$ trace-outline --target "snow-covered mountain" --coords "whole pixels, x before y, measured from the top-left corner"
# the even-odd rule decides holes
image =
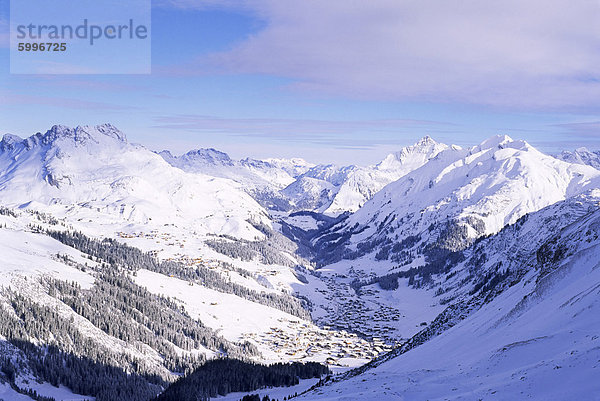
[[[0,143],[0,349],[0,377],[0,398],[23,399],[26,388],[67,399],[96,395],[100,401],[119,398],[84,381],[111,366],[115,369],[101,378],[127,392],[128,399],[145,400],[159,392],[184,371],[220,354],[266,362],[321,361],[341,371],[374,361],[306,395],[304,399],[370,399],[395,396],[416,399],[492,396],[550,398],[542,382],[581,379],[581,396],[599,389],[590,375],[599,356],[594,336],[600,326],[596,297],[600,283],[597,266],[600,246],[600,171],[590,166],[594,154],[580,149],[563,160],[543,154],[525,142],[498,135],[468,149],[436,143],[429,136],[370,167],[311,165],[301,159],[235,160],[214,149],[198,149],[176,157],[165,150],[159,154],[128,142],[124,134],[108,123],[94,127],[56,127],[25,139],[6,134]],[[40,364],[42,352],[53,355]],[[548,389],[563,394],[553,383]]]
[[[272,164],[270,162],[247,158],[239,161],[232,160],[227,154],[211,148],[212,149],[198,149],[190,151],[180,156],[174,156],[167,150],[157,153],[164,158],[168,163],[187,172],[204,174],[216,177],[228,178],[242,184],[258,188],[266,187],[280,189],[292,183],[298,175],[292,176],[288,172],[295,172],[292,168],[287,168],[283,161],[277,164]]]
[[[600,285],[600,190],[596,189],[525,216],[496,235],[479,242],[467,250],[462,261],[452,262],[433,276],[430,285],[448,306],[431,324],[387,355],[331,383],[320,386],[298,398],[302,400],[324,400],[435,399],[593,399],[600,391],[600,385],[596,379],[600,352],[598,331],[600,327],[600,304],[598,300]],[[426,271],[422,270],[416,276],[417,282]],[[401,279],[401,287],[407,285],[406,279]]]
[[[399,151],[388,155],[383,161],[374,166],[353,169],[347,176],[330,205],[325,212],[329,214],[339,214],[347,211],[354,212],[386,185],[399,179],[410,172],[422,166],[442,151],[448,148],[448,145],[438,143],[428,136],[420,140],[414,145],[403,148]]]
[[[301,176],[280,192],[291,202],[293,209],[297,210],[322,211],[326,206],[330,204],[337,190],[336,186],[325,180],[315,178],[308,176]]]
[[[354,352],[344,364],[357,366],[383,349],[350,333],[316,327],[305,308],[309,303],[293,297],[294,289],[309,284],[310,265],[297,255],[297,246],[276,231],[266,211],[249,195],[243,185],[231,179],[187,172],[166,162],[163,157],[139,145],[129,143],[124,134],[110,124],[70,128],[59,125],[25,139],[7,134],[0,143],[0,253],[8,259],[0,261],[0,316],[3,330],[0,336],[0,355],[12,357],[10,364],[1,359],[0,392],[4,398],[19,397],[12,386],[27,390],[27,382],[39,379],[45,383],[35,387],[42,395],[65,394],[69,397],[103,394],[98,399],[113,400],[111,385],[118,381],[130,390],[139,386],[139,391],[127,399],[148,400],[147,390],[155,392],[201,361],[221,354],[271,362],[298,360],[323,361],[338,352]],[[82,356],[89,359],[73,364],[93,376],[107,364],[115,369],[95,387],[82,385],[78,375],[70,382],[36,369],[38,344],[51,344],[59,355],[51,361]],[[196,152],[209,166],[237,164],[217,151]],[[238,163],[247,171],[264,169],[266,162],[245,159]],[[15,328],[15,316],[25,309],[47,320],[27,314],[24,329]],[[180,323],[167,322],[164,329],[155,327],[164,314]],[[172,331],[180,324],[188,328],[182,338]],[[42,365],[47,369],[69,376],[71,371]],[[46,389],[54,383],[66,385],[58,392]],[[296,159],[284,168],[304,169]],[[21,334],[27,343],[8,344]],[[132,373],[157,375],[150,379],[127,374]],[[24,367],[12,375],[15,365]]]
[[[274,211],[313,211],[335,216],[347,212],[354,212],[382,188],[389,183],[398,179],[424,164],[449,146],[435,142],[431,137],[424,137],[414,145],[403,148],[399,151],[388,155],[384,160],[373,166],[361,167],[352,165],[346,166],[339,166],[332,164],[313,165],[300,158],[286,159],[270,159],[260,160],[252,159],[232,160],[226,153],[213,149],[196,149],[176,157],[166,150],[157,153],[171,165],[190,173],[196,173],[230,179],[238,183],[263,206]]]
[[[448,148],[447,145],[435,142],[432,138],[425,136],[414,145],[403,148],[399,151],[388,155],[385,159],[376,165],[363,167],[351,165],[347,166],[338,166],[331,164],[313,166],[281,192],[288,197],[296,210],[307,210],[320,212],[335,216],[347,212],[354,212],[386,185],[395,181],[429,161],[441,151]]]
[[[434,257],[441,248],[450,251],[461,249],[479,236],[492,234],[526,214],[600,185],[600,172],[592,167],[564,162],[540,152],[524,141],[514,140],[506,136],[497,136],[469,149],[451,147],[439,153],[424,165],[385,187],[347,219],[319,235],[313,242],[323,254],[323,262],[330,262],[346,258],[352,259],[372,254],[379,260],[390,260],[396,263],[423,263],[423,255]]]
[[[238,161],[231,159],[226,153],[212,149],[196,149],[179,156],[174,156],[166,150],[157,153],[171,165],[189,173],[201,174],[233,180],[238,184],[259,203],[268,209],[285,211],[292,208],[289,199],[279,191],[296,181],[294,180],[313,166],[302,159],[277,159],[261,160],[246,158]]]
[[[262,235],[247,220],[270,224],[265,210],[243,191],[240,185],[231,181],[199,174],[189,174],[171,166],[160,157],[142,146],[129,143],[124,134],[109,123],[94,127],[85,126],[73,128],[54,126],[44,134],[38,133],[26,139],[6,135],[0,143],[0,194],[3,205],[37,208],[62,216],[70,215],[74,219],[110,218],[135,223],[171,224],[177,222],[207,233],[226,234],[250,239]]]
[[[591,151],[584,147],[582,147],[572,151],[564,151],[557,155],[559,159],[570,163],[574,163],[588,165],[598,169],[600,169],[600,151]]]
[[[311,168],[315,166],[314,164],[310,163],[305,160],[301,158],[281,159],[283,158],[268,158],[264,160],[264,161],[272,166],[274,166],[284,171],[292,177],[296,178],[303,174]]]
[[[340,187],[347,179],[352,172],[358,169],[356,166],[345,166],[341,167],[331,164],[326,165],[319,165],[312,167],[300,176],[293,182],[280,192],[288,198],[293,206],[294,210],[305,210],[323,212],[332,202]]]

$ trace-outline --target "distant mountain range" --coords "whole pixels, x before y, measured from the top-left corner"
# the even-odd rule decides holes
[[[216,149],[196,149],[176,157],[167,150],[157,153],[130,141],[112,124],[71,128],[58,125],[24,139],[6,134],[0,144],[0,398],[17,400],[76,399],[95,396],[96,400],[151,400],[183,375],[172,393],[192,398],[254,389],[270,380],[251,376],[259,371],[279,374],[273,385],[289,384],[328,371],[317,364],[301,374],[302,365],[278,365],[273,369],[251,369],[252,363],[313,361],[330,365],[338,375],[301,383],[286,395],[316,387],[297,399],[521,399],[586,399],[600,391],[597,382],[600,278],[600,153],[581,148],[554,156],[540,152],[525,141],[497,135],[468,148],[438,143],[428,136],[370,166],[315,165],[301,159],[234,160]],[[247,361],[236,365],[235,381],[210,369],[211,381],[202,374],[205,361],[223,356]]]

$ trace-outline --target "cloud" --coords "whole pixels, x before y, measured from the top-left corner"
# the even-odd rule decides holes
[[[250,8],[266,23],[265,28],[227,51],[198,59],[195,64],[188,66],[188,72],[224,71],[230,73],[263,74],[292,78],[291,89],[367,99],[473,103],[512,109],[575,109],[600,105],[600,4],[596,1],[535,0],[525,1],[519,0],[495,1],[465,0],[458,2],[423,0],[404,1],[390,0],[357,1],[339,0],[250,0],[236,3],[245,8]],[[172,0],[183,8],[207,3],[191,0]]]
[[[349,148],[371,148],[376,145],[398,143],[398,136],[407,136],[411,138],[415,135],[411,133],[417,126],[419,131],[446,131],[452,124],[434,121],[402,119],[363,120],[346,121],[298,119],[244,118],[222,118],[210,116],[192,115],[157,116],[153,128],[182,130],[198,133],[222,134],[236,137],[247,137],[255,140],[260,139],[268,141],[291,142]],[[370,133],[366,138],[364,133]]]
[[[576,148],[584,146],[594,150],[600,150],[600,121],[594,121],[574,122],[559,124],[555,125],[561,132],[564,139],[558,141],[555,145],[556,148],[560,147],[562,149]]]
[[[151,5],[155,8],[167,8],[188,9],[201,10],[218,8],[222,8],[241,9],[239,8],[249,9],[249,1],[243,0],[154,0]]]
[[[40,74],[30,75],[26,74],[22,75],[16,74],[10,77],[21,85],[27,83],[35,82],[35,87],[59,88],[62,92],[66,89],[73,89],[87,91],[95,91],[119,93],[130,92],[148,92],[150,88],[146,85],[142,85],[131,82],[125,82],[114,79],[110,76],[99,79],[89,75],[81,75],[83,76],[64,74]]]
[[[563,129],[566,134],[572,135],[582,139],[587,138],[594,140],[600,141],[600,121],[575,122],[559,124],[555,126]]]
[[[63,108],[79,110],[117,111],[128,111],[139,108],[132,106],[126,106],[102,102],[90,101],[72,98],[55,97],[32,95],[26,95],[13,93],[6,91],[0,92],[0,105],[26,104],[27,105],[40,105],[51,106],[59,108]]]

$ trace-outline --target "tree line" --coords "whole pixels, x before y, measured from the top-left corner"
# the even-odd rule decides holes
[[[192,373],[180,379],[174,383],[164,392],[157,397],[154,401],[206,401],[213,397],[234,392],[248,392],[262,388],[271,387],[287,387],[297,385],[301,379],[317,378],[331,373],[327,366],[314,362],[301,363],[297,362],[266,365],[229,359],[210,360]]]
[[[46,234],[68,246],[72,247],[94,257],[101,259],[110,265],[119,266],[132,271],[144,269],[166,275],[171,275],[183,280],[197,283],[220,292],[232,294],[256,303],[275,308],[306,320],[311,320],[310,313],[305,307],[303,301],[284,293],[276,293],[258,292],[236,283],[230,281],[217,272],[203,265],[198,265],[190,267],[176,261],[160,261],[153,256],[138,249],[109,238],[99,240],[91,238],[78,231],[62,231],[46,230]]]

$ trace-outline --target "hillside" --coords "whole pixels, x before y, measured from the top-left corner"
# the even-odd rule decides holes
[[[384,262],[382,268],[390,267],[389,261],[410,267],[432,260],[445,253],[462,249],[478,237],[498,232],[501,228],[518,220],[522,216],[600,185],[600,173],[592,167],[563,162],[540,152],[524,141],[513,140],[505,135],[488,139],[479,145],[468,149],[450,148],[439,153],[434,159],[384,188],[354,214],[327,230],[321,232],[311,240],[315,249],[321,253],[320,262],[326,264],[345,259],[369,258]]]
[[[576,199],[564,201],[527,216],[493,236],[482,241],[465,251],[466,260],[450,267],[442,274],[434,275],[434,282],[443,289],[440,294],[451,299],[449,306],[424,330],[389,354],[333,383],[315,389],[298,398],[314,400],[379,399],[383,397],[403,399],[523,399],[591,399],[600,389],[595,377],[600,355],[598,344],[600,271],[598,263],[600,248],[600,193],[596,191]],[[465,285],[465,278],[475,280],[476,286]]]

